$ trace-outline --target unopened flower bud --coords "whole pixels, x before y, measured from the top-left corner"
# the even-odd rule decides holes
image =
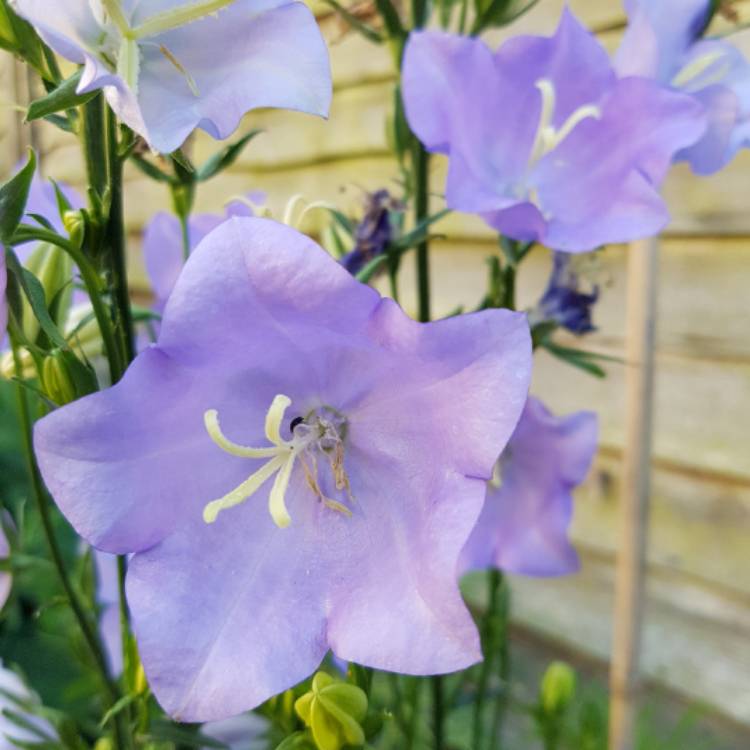
[[[45,294],[45,299],[53,321],[59,325],[63,324],[68,313],[72,296],[72,286],[70,282],[72,271],[72,262],[70,258],[62,249],[47,243],[40,243],[25,263],[26,268],[34,274],[40,282]],[[22,318],[24,335],[31,343],[36,340],[40,327],[28,301],[24,295],[22,304],[23,308]]]
[[[540,700],[543,710],[548,714],[556,714],[565,710],[572,700],[576,686],[576,673],[568,664],[557,661],[549,665],[542,679],[540,694]]]
[[[97,389],[96,377],[90,367],[81,362],[72,351],[58,349],[50,353],[44,361],[42,368],[42,386],[47,396],[58,405],[64,405],[93,392]]]
[[[72,243],[78,248],[82,247],[86,229],[86,220],[81,210],[66,211],[63,217],[63,224],[67,232]]]
[[[313,679],[311,691],[300,697],[295,704],[295,711],[311,730],[313,739],[318,750],[338,750],[347,745],[359,746],[365,742],[365,734],[361,724],[367,713],[368,702],[366,694],[359,688],[348,683],[338,681],[326,673],[318,672]]]

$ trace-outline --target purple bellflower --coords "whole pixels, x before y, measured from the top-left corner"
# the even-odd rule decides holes
[[[562,327],[577,335],[581,335],[592,332],[596,329],[592,321],[592,309],[599,297],[599,287],[594,285],[590,292],[582,291],[580,276],[575,267],[575,261],[582,256],[575,257],[568,253],[557,251],[553,253],[553,267],[547,286],[537,307],[532,313],[532,317],[537,317],[542,321],[553,321]]]
[[[342,265],[351,273],[355,275],[371,260],[385,252],[393,238],[392,212],[404,212],[403,204],[393,199],[387,190],[382,189],[367,195],[365,203],[365,214],[355,230],[355,248],[341,258]]]
[[[630,21],[615,59],[616,68],[621,75],[638,75],[652,78],[663,84],[692,95],[706,108],[709,128],[698,142],[680,151],[675,158],[688,161],[697,174],[710,174],[719,170],[732,160],[739,149],[750,145],[750,64],[739,50],[728,41],[699,38],[709,18],[711,0],[624,0]]]
[[[408,318],[395,303],[355,279],[315,243],[290,228],[265,219],[233,217],[208,235],[188,260],[166,306],[158,342],[140,354],[118,384],[51,413],[36,425],[35,446],[42,473],[61,510],[85,539],[105,552],[134,553],[128,569],[127,592],[142,661],[155,695],[170,714],[184,721],[218,720],[253,707],[311,674],[329,650],[342,659],[401,673],[424,674],[460,670],[481,658],[476,630],[455,582],[458,558],[480,512],[487,480],[522,411],[531,372],[530,337],[525,315],[497,309],[422,325]]]
[[[146,269],[155,297],[155,306],[157,310],[162,311],[182,269],[186,260],[180,223],[175,215],[164,212],[158,212],[145,228],[143,240],[143,250]],[[188,242],[191,253],[205,236],[231,216],[253,217],[254,213],[252,206],[262,202],[266,196],[262,193],[255,192],[247,194],[246,198],[234,200],[227,205],[224,216],[212,214],[201,214],[191,215],[188,221]]]
[[[654,235],[668,222],[668,212],[657,190],[676,151],[697,141],[706,127],[702,109],[692,98],[642,78],[618,79],[606,52],[591,34],[566,9],[554,37],[521,36],[508,40],[494,55],[481,40],[438,32],[412,32],[404,57],[404,101],[409,124],[428,150],[450,156],[445,197],[450,208],[478,214],[493,228],[520,241],[541,241],[550,247],[571,252],[590,250],[604,244]]]
[[[228,138],[246,112],[257,107],[280,107],[325,116],[331,100],[331,81],[327,51],[313,15],[303,3],[284,0],[70,0],[52,3],[47,0],[12,0],[16,11],[33,24],[45,41],[63,57],[85,66],[78,90],[80,94],[103,88],[110,105],[124,123],[142,136],[155,150],[166,153],[176,150],[196,127],[217,139]]]
[[[589,470],[597,445],[597,418],[593,412],[581,412],[562,418],[553,416],[538,399],[530,397],[517,427],[507,447],[497,462],[493,478],[488,484],[485,503],[478,522],[462,554],[461,567],[463,571],[495,567],[510,573],[538,576],[555,576],[574,572],[578,567],[577,553],[567,537],[573,511],[572,490],[584,480]]]

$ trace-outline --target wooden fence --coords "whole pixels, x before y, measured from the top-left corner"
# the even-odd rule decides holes
[[[674,218],[661,243],[652,503],[643,667],[647,675],[750,725],[750,276],[750,153],[744,153],[719,176],[698,179],[683,167],[675,168],[664,189]],[[266,129],[228,173],[198,193],[198,210],[220,211],[228,197],[257,189],[266,191],[270,208],[277,218],[293,193],[351,208],[358,204],[362,190],[392,185],[399,175],[385,145],[385,119],[392,102],[390,59],[386,49],[370,45],[321,11],[323,26],[330,41],[335,83],[334,105],[328,122],[288,112],[251,113],[244,126]],[[545,353],[539,354],[532,389],[559,413],[592,408],[601,416],[601,444],[594,471],[578,495],[573,533],[584,561],[581,574],[560,580],[515,579],[515,619],[525,627],[604,660],[610,654],[613,571],[625,419],[623,398],[626,366],[612,363],[607,380],[600,381],[551,360]],[[485,258],[497,251],[495,239],[478,219],[454,214],[437,227],[447,238],[435,243],[433,271],[437,315],[479,300],[485,287]],[[598,273],[605,286],[595,316],[600,331],[574,344],[620,358],[624,354],[626,247],[610,247],[600,255]],[[6,174],[29,141],[11,104],[24,102],[26,81],[5,54],[0,64],[0,167]],[[146,284],[139,255],[139,230],[156,209],[169,207],[165,189],[130,171],[126,201],[134,292],[145,292]],[[81,161],[75,141],[45,126],[35,133],[48,175],[81,186]],[[570,7],[613,49],[623,20],[619,0],[570,0]],[[537,300],[549,269],[549,253],[536,249],[520,279],[519,304],[528,306]],[[552,33],[564,0],[542,0],[511,32]],[[404,306],[414,308],[413,279],[409,262],[402,283]],[[215,143],[199,136],[193,147],[196,160],[214,150]],[[444,164],[434,160],[435,187],[441,186]],[[306,230],[316,232],[316,217],[312,213]],[[490,41],[497,42],[510,32],[490,34]],[[750,2],[737,7],[750,18]]]

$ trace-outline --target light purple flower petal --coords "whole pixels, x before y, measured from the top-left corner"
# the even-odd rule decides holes
[[[589,470],[597,445],[597,428],[596,415],[590,412],[580,412],[564,418],[554,417],[538,399],[530,397],[516,430],[498,464],[500,484],[488,483],[485,503],[479,520],[462,554],[461,566],[463,570],[497,567],[507,572],[537,576],[554,576],[573,572],[578,566],[577,555],[567,536],[573,510],[572,490],[583,481]]]
[[[191,256],[167,304],[158,344],[139,356],[120,384],[50,414],[36,426],[36,450],[46,482],[66,516],[86,538],[109,551],[136,552],[128,576],[128,597],[144,666],[157,697],[170,713],[185,720],[214,720],[246,710],[311,674],[329,648],[339,657],[375,667],[416,674],[452,671],[480,658],[477,633],[458,593],[455,574],[458,556],[478,516],[492,465],[514,428],[526,398],[530,368],[529,332],[524,315],[496,310],[424,325],[408,319],[395,304],[360,284],[314,243],[288,228],[267,220],[232,218],[213,231]],[[239,444],[268,445],[262,433],[266,410],[279,392],[293,400],[288,417],[319,414],[326,404],[346,416],[342,461],[353,498],[334,484],[325,454],[318,455],[320,492],[348,506],[351,517],[329,509],[313,492],[300,463],[293,470],[286,498],[292,525],[282,530],[273,523],[267,508],[270,487],[264,484],[250,499],[206,525],[200,517],[207,502],[235,488],[262,464],[226,453],[211,441],[202,422],[205,410],[218,409],[224,433]]]
[[[629,18],[629,22],[614,60],[616,69],[621,76],[643,76],[655,79],[662,83],[669,84],[680,64],[681,59],[686,49],[695,42],[706,22],[712,0],[625,0],[625,8]]]
[[[284,0],[239,0],[211,15],[138,42],[139,64],[137,88],[131,88],[106,62],[119,53],[119,33],[111,22],[105,28],[87,0],[51,6],[39,0],[15,0],[17,10],[38,29],[47,42],[60,54],[77,63],[86,63],[79,89],[80,93],[103,88],[110,104],[121,119],[140,134],[158,151],[170,152],[178,148],[193,130],[200,127],[216,139],[228,138],[247,111],[261,107],[277,107],[326,116],[332,95],[327,51],[313,14],[303,3]],[[123,7],[132,27],[176,3],[144,2]]]
[[[493,55],[481,41],[426,31],[411,34],[404,56],[404,96],[407,119],[428,148],[450,156],[445,200],[452,209],[477,213],[496,229],[515,239],[540,241],[568,252],[588,251],[605,242],[619,242],[650,235],[663,227],[667,214],[653,187],[660,183],[676,152],[697,142],[706,127],[703,108],[689,96],[668,91],[654,83],[637,79],[618,80],[603,48],[567,9],[553,38],[522,36],[509,40]],[[648,208],[642,217],[632,210],[639,206]],[[643,184],[644,173],[652,185]]]

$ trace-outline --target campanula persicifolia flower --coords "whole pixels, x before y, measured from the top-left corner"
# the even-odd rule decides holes
[[[166,305],[158,342],[139,355],[118,385],[56,410],[36,424],[35,447],[42,474],[59,507],[82,536],[103,551],[132,554],[126,586],[140,653],[152,690],[167,711],[181,720],[217,720],[255,706],[313,673],[329,649],[341,659],[410,675],[460,670],[480,658],[479,640],[456,583],[457,558],[481,510],[486,482],[522,411],[531,374],[530,337],[525,315],[497,309],[420,325],[406,316],[396,304],[355,279],[315,243],[290,228],[265,219],[233,217],[209,234],[191,255]]]
[[[532,317],[537,317],[544,321],[554,321],[560,326],[577,335],[582,335],[596,330],[592,320],[592,309],[599,297],[599,288],[594,284],[589,292],[583,290],[580,276],[576,267],[576,259],[581,257],[558,251],[553,254],[553,267],[547,286],[537,307],[532,313]]]
[[[393,199],[387,190],[381,189],[366,196],[364,216],[357,226],[355,233],[355,247],[341,259],[341,263],[353,275],[357,274],[369,261],[385,252],[393,238],[394,230],[392,217],[394,212],[403,212],[404,208],[400,202]]]
[[[521,36],[508,40],[494,54],[481,40],[438,32],[412,32],[405,50],[403,92],[408,123],[429,151],[449,155],[446,204],[456,210],[479,214],[492,228],[521,241],[538,241],[556,249],[573,252],[593,249],[603,244],[656,234],[669,221],[666,208],[656,189],[677,151],[696,142],[706,127],[702,107],[689,96],[665,89],[651,80],[635,77],[618,79],[607,54],[595,38],[566,9],[554,37]]]
[[[260,107],[279,107],[325,116],[331,100],[331,81],[327,51],[313,14],[303,3],[278,0],[71,0],[51,3],[47,0],[12,0],[16,11],[33,24],[45,41],[61,56],[85,66],[78,90],[82,93],[102,89],[118,117],[146,140],[153,149],[166,153],[176,150],[196,127],[217,139],[229,137],[247,111]]]
[[[708,123],[707,131],[698,142],[683,149],[677,155],[676,159],[688,161],[697,174],[711,174],[721,169],[734,158],[738,150],[750,145],[750,64],[738,48],[731,43],[731,36],[724,40],[700,37],[710,16],[712,0],[624,0],[629,22],[615,61],[619,74],[646,76],[691,95],[706,108]]]
[[[493,567],[512,573],[536,576],[554,576],[574,572],[578,566],[577,553],[567,537],[573,511],[572,490],[585,480],[597,447],[597,418],[593,412],[579,412],[566,417],[556,417],[536,398],[530,397],[517,427],[507,447],[497,462],[493,479],[488,483],[485,503],[479,520],[462,554],[461,569],[466,570]]]

